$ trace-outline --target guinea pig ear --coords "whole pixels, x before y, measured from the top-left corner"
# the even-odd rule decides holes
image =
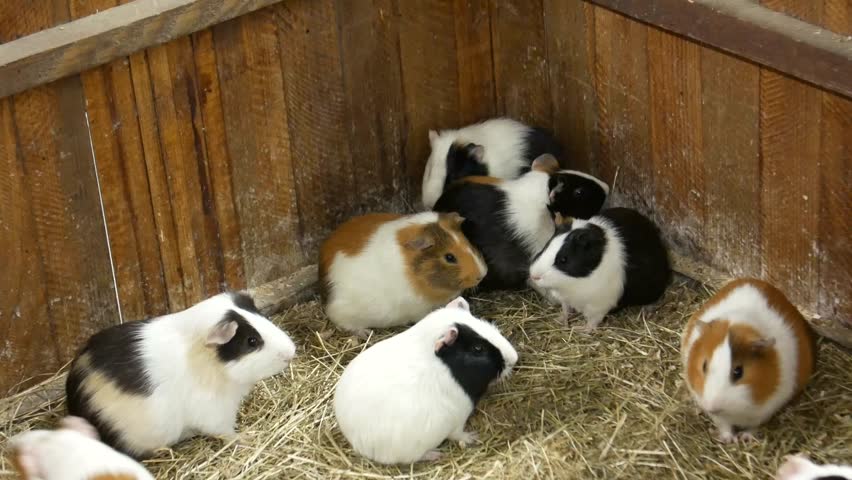
[[[456,212],[449,212],[451,213],[444,214],[446,219],[451,223],[449,224],[456,226],[460,226],[466,219]]]
[[[75,431],[94,440],[99,440],[99,435],[95,427],[83,418],[74,416],[66,416],[59,422],[60,428]]]
[[[435,353],[439,353],[443,348],[450,346],[457,340],[458,336],[458,328],[452,325],[445,334],[436,342],[435,347]]]
[[[785,457],[785,461],[779,469],[777,473],[776,480],[792,480],[804,473],[814,464],[804,455],[799,454],[797,455],[790,455]]]
[[[531,169],[535,171],[541,171],[546,173],[551,174],[555,173],[559,168],[559,164],[556,158],[551,154],[543,154],[538,157],[532,162]]]
[[[775,339],[770,337],[771,338],[761,338],[754,340],[750,343],[750,349],[755,353],[759,354],[764,352],[775,344]]]
[[[238,326],[237,322],[227,319],[223,319],[215,324],[211,329],[208,334],[206,342],[206,346],[212,346],[223,345],[227,343],[235,336]]]
[[[471,143],[467,146],[470,154],[479,164],[484,164],[484,146]]]
[[[430,143],[434,143],[437,139],[439,137],[439,133],[437,131],[433,130],[429,130],[429,134],[428,132]]]
[[[446,308],[459,308],[469,312],[470,310],[469,304],[463,297],[459,296],[447,304]]]
[[[434,239],[428,234],[422,234],[404,243],[404,247],[408,249],[422,251],[432,247],[435,243]]]

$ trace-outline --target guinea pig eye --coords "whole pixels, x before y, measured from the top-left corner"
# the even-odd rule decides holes
[[[478,343],[473,345],[472,350],[475,354],[480,354],[484,353],[484,348],[482,344],[481,344]]]
[[[566,264],[568,260],[566,256],[557,256],[556,261],[557,264],[562,265]]]
[[[731,376],[733,381],[735,382],[741,379],[743,375],[743,370],[742,366],[736,366],[732,371]]]
[[[451,253],[447,253],[444,257],[445,261],[448,263],[453,264],[457,263],[457,260],[455,256]]]
[[[252,336],[247,339],[247,343],[249,347],[254,348],[258,347],[259,339],[256,337]]]
[[[579,199],[583,196],[584,192],[582,188],[583,187],[578,187],[573,190],[572,194],[575,199]]]
[[[702,368],[703,369],[703,373],[707,374],[707,362],[708,361],[704,360]]]

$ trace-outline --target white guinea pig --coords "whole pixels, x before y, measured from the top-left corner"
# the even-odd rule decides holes
[[[815,362],[815,340],[809,325],[799,312],[780,291],[768,283],[757,279],[745,278],[730,282],[700,308],[689,320],[682,338],[682,361],[689,391],[696,402],[711,418],[719,429],[719,440],[726,442],[742,439],[754,439],[752,430],[766,421],[808,384]]]
[[[423,206],[427,209],[432,209],[446,186],[461,178],[468,176],[489,176],[502,179],[513,179],[528,171],[533,160],[543,154],[550,154],[557,158],[562,156],[562,148],[551,132],[541,128],[529,126],[509,118],[495,118],[454,130],[429,131],[431,153],[424,170],[422,197]]]
[[[487,268],[478,250],[467,240],[460,227],[464,219],[457,214],[442,214],[426,212],[412,215],[373,214],[356,217],[341,225],[325,240],[320,249],[319,278],[324,307],[329,319],[340,328],[365,335],[367,329],[410,324],[459,295],[466,289],[475,287],[487,273]]]
[[[10,460],[23,480],[153,480],[154,478],[144,467],[129,457],[116,451],[99,441],[96,430],[84,419],[77,417],[66,417],[60,423],[60,428],[56,430],[35,430],[22,433],[10,439]]]
[[[246,294],[224,293],[205,300],[184,311],[147,320],[112,326],[92,336],[72,364],[66,386],[69,413],[86,419],[94,425],[105,443],[136,458],[141,458],[155,449],[168,446],[197,433],[233,438],[236,418],[241,401],[257,382],[283,371],[295,355],[295,346],[289,336],[260,314],[251,298]]]
[[[459,297],[444,308],[434,311],[406,331],[373,345],[350,362],[337,384],[334,399],[334,408],[339,427],[356,452],[379,463],[395,464],[434,460],[440,457],[437,447],[446,439],[467,443],[476,440],[475,434],[464,431],[464,426],[476,403],[493,381],[507,376],[517,361],[517,352],[491,323],[473,317],[465,300]]]
[[[775,480],[852,480],[852,466],[846,465],[818,465],[812,462],[804,455],[795,455],[786,457],[784,465],[783,463],[777,473]]]

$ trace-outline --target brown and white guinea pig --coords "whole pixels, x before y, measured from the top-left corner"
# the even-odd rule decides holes
[[[295,346],[289,336],[260,314],[251,296],[240,293],[223,293],[203,301],[183,311],[147,320],[126,323],[107,328],[91,337],[73,362],[66,384],[68,410],[70,414],[84,418],[94,425],[105,443],[136,458],[140,458],[159,448],[168,446],[195,434],[235,438],[236,417],[242,400],[257,382],[285,370],[295,354]]]
[[[100,442],[96,430],[81,417],[65,417],[57,430],[35,430],[22,433],[10,439],[9,445],[11,463],[23,480],[154,480],[153,476],[138,462]]]
[[[425,212],[411,215],[383,214],[371,214],[353,218],[339,227],[325,241],[320,248],[319,277],[324,307],[329,319],[340,328],[364,335],[367,329],[403,325],[415,322],[435,308],[447,303],[467,289],[475,287],[487,273],[486,265],[480,254],[465,237],[460,227],[464,219],[457,214],[443,214]]]
[[[543,154],[550,154],[557,158],[562,156],[562,147],[551,132],[542,128],[529,126],[509,118],[495,118],[453,130],[429,131],[431,153],[425,167],[422,188],[422,204],[427,209],[432,209],[444,189],[458,179],[469,176],[489,176],[502,179],[513,179],[528,171],[533,160]]]
[[[811,377],[815,364],[815,339],[809,324],[781,291],[764,281],[750,277],[731,281],[709,300],[690,318],[682,337],[682,361],[689,391],[699,407],[707,413],[717,426],[720,440],[725,442],[754,439],[753,429],[764,423],[805,387]]]
[[[811,461],[804,455],[793,455],[785,458],[785,462],[779,468],[775,480],[852,480],[852,466],[848,465],[838,465],[834,464],[820,465],[816,464]]]
[[[434,311],[405,331],[375,344],[361,353],[348,364],[335,387],[334,409],[339,428],[357,453],[380,463],[395,464],[435,460],[441,456],[437,448],[446,438],[466,444],[475,441],[478,435],[464,430],[467,420],[477,403],[492,383],[509,375],[518,359],[518,354],[509,342],[492,323],[476,318],[470,313],[468,302],[459,296],[444,308]]]

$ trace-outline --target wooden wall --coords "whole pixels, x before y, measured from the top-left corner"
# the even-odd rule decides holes
[[[614,202],[636,206],[659,220],[677,249],[735,274],[764,275],[821,315],[851,318],[850,192],[851,101],[577,0],[286,0],[281,3],[77,75],[0,100],[0,162],[7,173],[0,182],[0,262],[6,266],[0,280],[0,394],[15,391],[58,370],[87,336],[103,326],[177,310],[224,288],[253,287],[313,262],[319,240],[343,218],[363,210],[412,208],[419,197],[419,181],[428,151],[428,128],[447,128],[502,114],[553,128],[568,147],[570,164],[615,181]],[[0,43],[114,6],[115,0],[7,0],[0,3]],[[844,34],[852,33],[852,8],[846,0],[771,0],[767,5]]]

